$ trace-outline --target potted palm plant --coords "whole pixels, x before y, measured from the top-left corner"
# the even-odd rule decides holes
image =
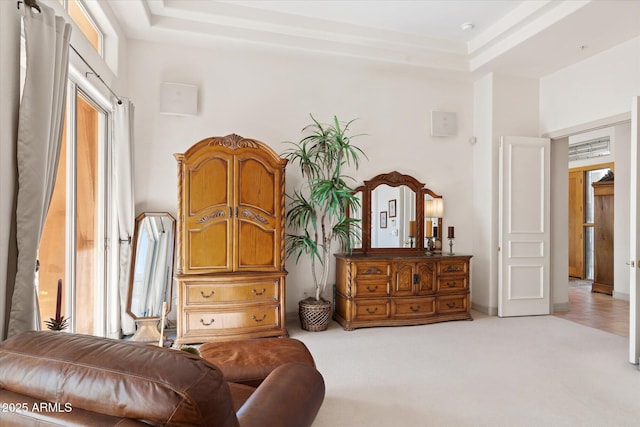
[[[350,251],[354,241],[359,238],[359,219],[347,217],[347,208],[353,209],[359,205],[359,199],[353,195],[353,190],[346,182],[351,179],[344,173],[347,167],[358,168],[361,155],[367,157],[362,150],[351,143],[352,138],[360,135],[349,136],[349,127],[354,120],[342,124],[334,115],[332,124],[322,124],[311,115],[312,123],[301,130],[305,136],[284,153],[290,164],[299,167],[303,180],[301,186],[288,195],[289,201],[286,217],[288,232],[285,237],[287,257],[292,256],[298,261],[303,254],[309,257],[311,265],[311,273],[315,289],[315,296],[307,298],[299,302],[299,314],[303,329],[314,331],[326,330],[330,321],[332,302],[323,298],[329,278],[332,244],[337,243],[343,251]]]

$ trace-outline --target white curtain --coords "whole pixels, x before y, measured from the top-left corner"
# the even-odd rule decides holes
[[[22,7],[27,58],[25,84],[19,111],[17,155],[18,175],[18,190],[16,214],[16,233],[18,248],[18,264],[8,326],[8,337],[29,330],[39,329],[39,317],[35,279],[36,258],[42,230],[52,194],[60,152],[68,70],[68,52],[71,27],[49,7],[40,4],[41,14],[26,6]]]
[[[134,105],[129,101],[123,98],[121,104],[115,101],[113,114],[114,156],[113,174],[114,180],[114,196],[117,212],[118,232],[119,236],[118,255],[119,260],[117,297],[113,305],[119,309],[109,313],[109,335],[114,338],[121,332],[125,335],[133,334],[135,330],[135,322],[126,312],[128,294],[132,241],[135,219],[135,210],[133,186],[133,123]]]

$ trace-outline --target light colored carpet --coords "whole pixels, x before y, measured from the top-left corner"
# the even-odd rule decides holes
[[[297,319],[290,315],[288,327],[291,337],[299,339],[309,347],[326,382],[326,397],[313,427],[516,426],[640,426],[640,370],[627,362],[628,340],[622,337],[551,316],[512,318],[489,317],[473,311],[474,321],[460,321],[409,327],[366,328],[348,332],[333,321],[328,331],[314,333],[301,330]]]

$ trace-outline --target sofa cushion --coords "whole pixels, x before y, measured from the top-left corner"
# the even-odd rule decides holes
[[[256,387],[276,368],[287,363],[303,363],[315,367],[314,359],[305,344],[297,339],[289,338],[256,338],[231,341],[213,342],[202,344],[199,349],[201,357],[221,368],[226,381],[242,383]]]
[[[10,338],[0,344],[0,388],[31,397],[113,416],[143,420],[155,425],[238,426],[228,386],[218,368],[205,360],[185,352],[92,336],[49,331],[30,331]]]

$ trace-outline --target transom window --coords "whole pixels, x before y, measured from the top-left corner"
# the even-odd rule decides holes
[[[65,8],[68,11],[69,15],[79,28],[91,44],[102,57],[103,55],[103,41],[104,35],[89,12],[87,8],[82,0],[58,0]]]

